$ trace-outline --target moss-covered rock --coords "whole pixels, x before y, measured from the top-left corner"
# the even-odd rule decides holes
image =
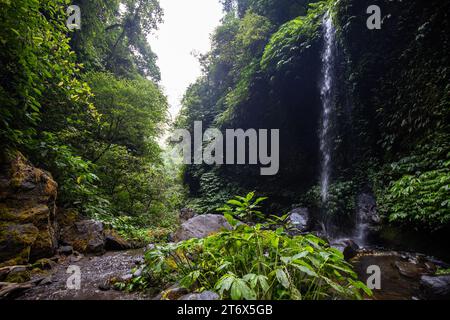
[[[131,247],[130,243],[129,243],[114,230],[108,229],[109,230],[105,230],[105,249],[107,250],[116,251],[130,249]]]
[[[25,282],[30,281],[31,277],[31,274],[29,270],[25,270],[21,271],[18,271],[9,273],[5,280],[5,282],[16,283],[21,283]]]
[[[0,265],[6,265],[28,263],[28,261],[50,256],[54,253],[57,243],[56,239],[55,202],[57,194],[57,184],[49,173],[35,167],[18,151],[3,157],[0,163]]]
[[[72,246],[74,250],[84,253],[89,253],[100,254],[104,252],[105,240],[105,236],[103,223],[95,220],[81,220],[61,227],[60,234],[60,242],[63,244]]]

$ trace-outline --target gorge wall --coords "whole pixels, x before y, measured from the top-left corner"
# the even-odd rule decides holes
[[[322,110],[319,86],[322,72],[323,32],[322,23],[324,14],[330,9],[336,33],[334,55],[334,93],[330,98],[333,108],[329,130],[332,137],[333,162],[330,166],[329,203],[327,210],[336,225],[351,229],[355,221],[354,214],[358,195],[364,192],[375,193],[384,222],[403,223],[406,227],[440,229],[448,227],[450,216],[448,197],[449,168],[448,157],[449,75],[448,62],[449,40],[449,4],[441,1],[369,1],[343,0],[311,2],[306,15],[307,6],[292,8],[288,15],[274,15],[274,11],[265,11],[256,5],[247,5],[248,12],[239,11],[234,18],[228,17],[213,38],[213,49],[205,66],[205,76],[189,89],[185,97],[179,124],[190,129],[194,119],[218,128],[280,128],[280,173],[272,177],[261,177],[258,169],[250,166],[192,166],[185,169],[185,181],[189,185],[193,205],[201,212],[213,211],[224,200],[237,193],[253,190],[268,196],[271,202],[270,212],[287,210],[293,204],[305,206],[317,211],[321,210],[319,133]],[[366,24],[368,7],[375,4],[381,8],[382,29],[369,30]],[[248,46],[233,52],[234,44],[243,42]],[[428,187],[414,186],[416,179],[428,182]],[[261,32],[261,25],[266,26],[265,32]],[[250,20],[255,27],[249,27]]]

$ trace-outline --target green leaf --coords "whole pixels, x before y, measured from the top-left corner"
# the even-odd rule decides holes
[[[278,281],[283,287],[288,288],[289,288],[289,281],[287,276],[284,270],[280,269],[276,269],[276,277]]]
[[[256,295],[254,291],[250,288],[248,286],[245,282],[241,279],[236,278],[233,283],[231,289],[231,298],[234,300],[239,300],[243,298],[243,299],[248,300],[256,300]]]

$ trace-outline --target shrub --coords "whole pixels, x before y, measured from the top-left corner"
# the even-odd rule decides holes
[[[275,231],[263,229],[261,225],[252,226],[240,225],[235,230],[217,234],[204,239],[193,239],[175,244],[164,245],[146,253],[147,266],[143,277],[161,281],[179,281],[185,288],[217,291],[223,299],[244,300],[311,299],[362,299],[362,292],[371,293],[361,282],[356,280],[356,276],[339,251],[328,246],[326,242],[312,235],[288,237],[281,228]]]
[[[449,159],[450,153],[446,137],[439,137],[432,143],[418,147],[415,153],[385,167],[382,173],[382,177],[378,177],[378,184],[377,188],[379,203],[381,211],[392,223],[407,223],[422,229],[426,228],[434,230],[447,226],[450,222],[450,163]],[[381,181],[383,179],[388,181]]]
[[[223,299],[241,300],[316,299],[361,299],[364,293],[370,295],[371,291],[358,280],[350,265],[344,259],[343,254],[321,239],[312,235],[289,237],[283,228],[270,230],[273,224],[258,224],[251,226],[240,223],[233,216],[248,218],[255,214],[257,205],[266,198],[254,199],[254,192],[244,197],[237,197],[224,207],[225,216],[234,229],[222,232],[203,239],[192,239],[178,243],[173,243],[157,246],[145,254],[146,264],[143,275],[131,281],[131,287],[147,288],[151,284],[161,284],[178,281],[182,286],[192,290],[210,290],[218,292]]]

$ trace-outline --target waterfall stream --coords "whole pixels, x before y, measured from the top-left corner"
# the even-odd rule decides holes
[[[326,205],[328,198],[331,171],[332,155],[331,117],[333,110],[333,70],[335,31],[333,25],[331,14],[327,13],[324,17],[323,23],[324,39],[324,45],[322,55],[322,80],[320,86],[320,91],[322,106],[322,116],[320,128],[320,142],[321,164],[321,171],[320,182],[322,203]]]

